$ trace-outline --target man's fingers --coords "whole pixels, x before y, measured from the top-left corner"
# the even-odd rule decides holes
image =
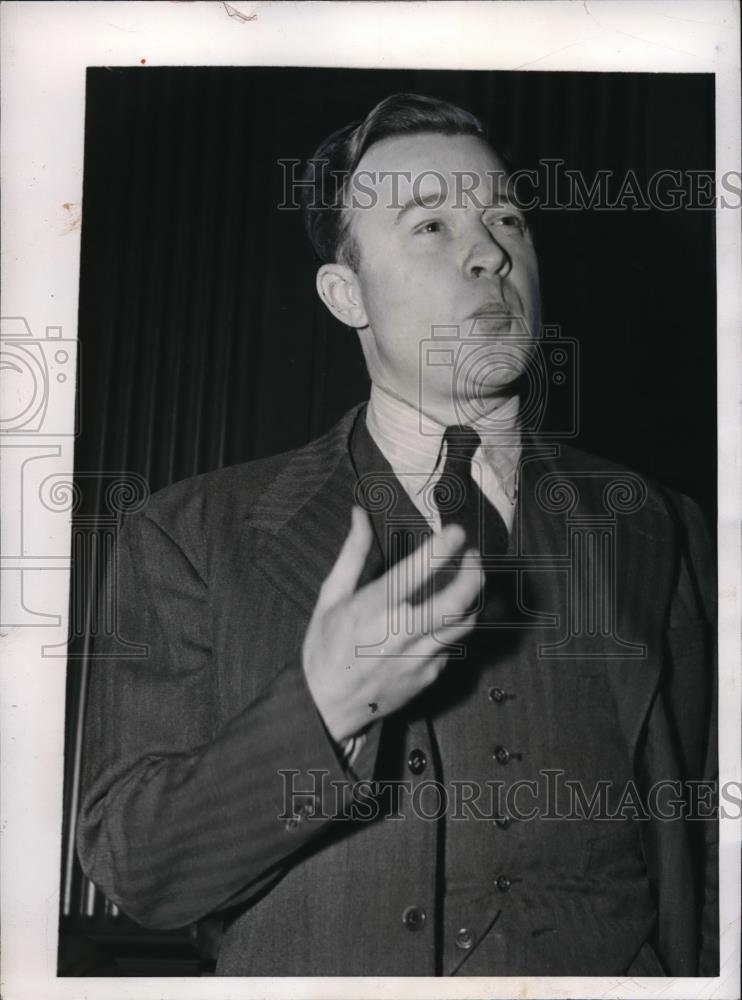
[[[436,593],[432,593],[425,599],[413,605],[409,600],[400,603],[389,609],[390,613],[402,613],[407,627],[402,629],[403,635],[423,637],[440,634],[444,641],[448,641],[453,629],[464,614],[476,621],[479,608],[471,609],[481,589],[484,579],[480,554],[474,549],[469,549],[463,554],[461,564],[452,576],[452,580]]]
[[[436,571],[444,567],[460,550],[465,540],[465,531],[459,524],[449,524],[438,536],[429,535],[418,548],[391,567],[384,576],[370,585],[381,596],[393,595],[396,604],[412,598]]]
[[[446,584],[433,598],[436,615],[439,620],[444,615],[448,616],[462,614],[467,611],[481,589],[484,582],[484,576],[480,554],[474,549],[470,549],[465,552],[457,572],[450,583]]]
[[[367,513],[354,504],[351,514],[351,528],[332,569],[323,583],[317,602],[318,606],[329,607],[354,593],[372,543],[373,529]]]
[[[462,641],[476,625],[479,612],[473,612],[460,619],[455,623],[438,629],[434,632],[423,635],[413,647],[409,650],[407,655],[416,656],[430,661],[445,659],[451,654],[451,645]],[[439,662],[439,668],[442,669],[445,664]]]

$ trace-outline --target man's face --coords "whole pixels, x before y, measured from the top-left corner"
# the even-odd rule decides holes
[[[505,200],[505,167],[484,142],[474,136],[433,134],[392,137],[374,144],[360,161],[355,178],[376,194],[371,207],[350,207],[350,230],[361,255],[356,284],[368,325],[358,330],[372,382],[447,424],[466,417],[466,408],[480,412],[492,409],[503,396],[503,388],[523,371],[540,323],[537,259],[522,213]],[[443,335],[439,348],[431,352],[427,344]]]

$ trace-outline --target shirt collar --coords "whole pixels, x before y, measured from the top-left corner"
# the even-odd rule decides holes
[[[369,432],[395,472],[423,474],[428,477],[441,469],[445,456],[440,453],[445,426],[430,418],[417,409],[372,383],[366,418]],[[518,423],[519,397],[515,395],[502,404],[494,413],[467,421],[480,435],[483,443],[478,451],[494,473],[502,488],[512,500],[515,492],[515,482],[521,447]]]

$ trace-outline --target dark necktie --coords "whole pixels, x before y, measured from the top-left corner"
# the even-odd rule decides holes
[[[468,426],[453,425],[447,428],[443,436],[446,446],[446,458],[441,476],[433,491],[434,500],[440,514],[442,527],[453,522],[461,524],[466,531],[467,547],[476,547],[484,557],[506,553],[508,546],[508,532],[502,517],[493,505],[485,498],[471,474],[472,457],[480,444],[480,437],[474,429]]]

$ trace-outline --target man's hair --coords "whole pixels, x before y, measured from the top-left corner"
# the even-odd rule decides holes
[[[487,141],[483,125],[473,114],[446,101],[416,94],[401,93],[390,96],[378,103],[362,121],[355,121],[336,131],[323,141],[307,164],[302,191],[302,205],[305,228],[317,256],[323,263],[342,262],[357,270],[360,260],[358,247],[349,230],[349,215],[343,208],[349,181],[366,151],[375,143],[392,136],[427,133],[454,135],[475,135]]]

